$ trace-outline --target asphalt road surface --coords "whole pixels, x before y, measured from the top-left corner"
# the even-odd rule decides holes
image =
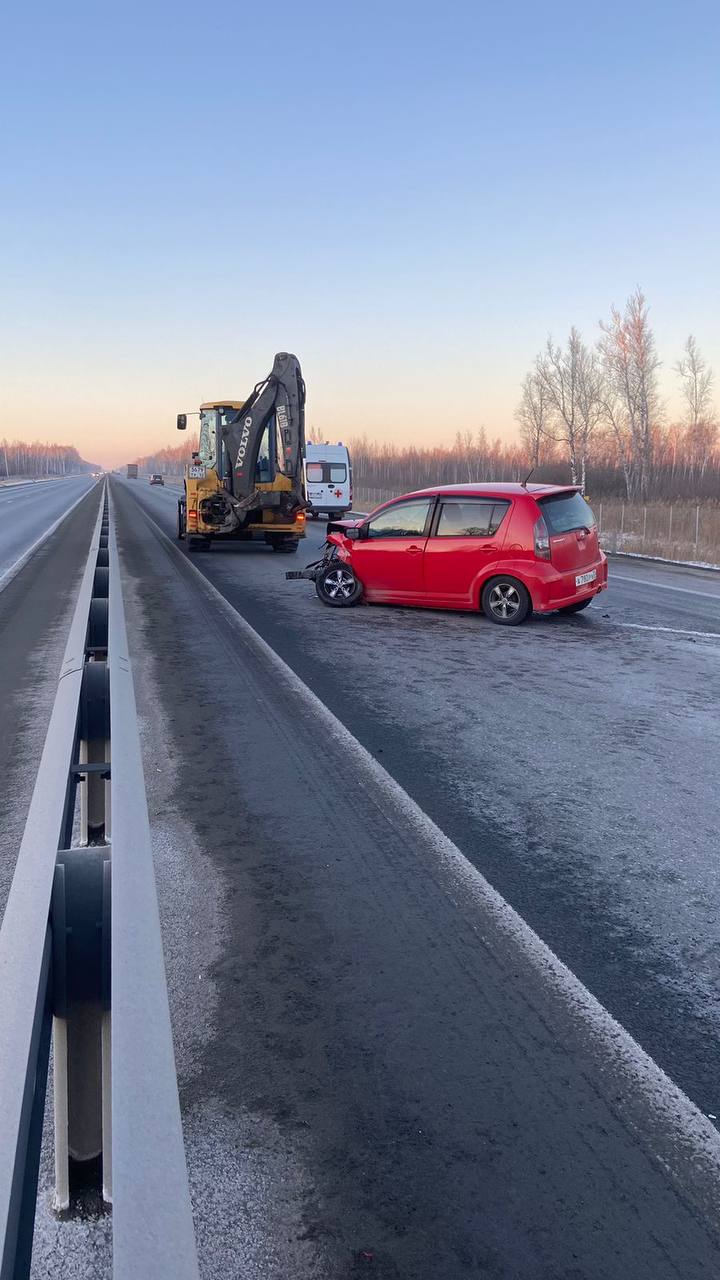
[[[297,557],[279,556],[257,544],[186,557],[158,533],[174,534],[176,492],[113,479],[157,875],[189,1168],[203,1278],[379,1280],[636,1280],[692,1280],[720,1275],[720,1143],[707,1115],[717,1116],[717,723],[720,575],[614,561],[608,597],[580,618],[536,620],[514,632],[477,617],[389,608],[323,609],[309,583],[285,583],[284,572],[316,557],[324,527],[313,525]],[[6,892],[43,737],[96,504],[88,497],[0,596],[0,719],[15,730],[0,739],[0,910]],[[57,1223],[49,1210],[52,1150],[45,1148],[32,1277],[110,1277],[111,1221]],[[698,1106],[697,1111],[564,968],[562,960]],[[249,622],[291,669],[266,652],[241,619]],[[484,876],[524,918],[492,895]]]
[[[67,478],[11,487],[0,486],[0,586],[5,575],[27,551],[95,482],[90,476],[73,476]]]
[[[297,558],[278,556],[261,545],[227,547],[191,557],[204,576],[367,749],[371,761],[268,658],[155,529],[174,535],[176,492],[114,480],[140,706],[190,1170],[205,1275],[443,1278],[710,1277],[719,1273],[716,1134],[578,987],[494,910],[476,867],[706,1115],[720,1115],[717,1078],[718,974],[716,866],[720,580],[712,575],[622,562],[613,568],[611,589],[598,607],[575,619],[550,618],[507,632],[475,616],[385,608],[326,611],[309,584],[284,582],[285,571],[317,556],[323,527],[313,526]],[[375,760],[462,851],[449,853],[441,834],[368,772]]]
[[[324,522],[310,523],[305,544],[295,557],[278,556],[259,544],[228,546],[192,556],[193,562],[333,711],[707,1115],[720,1116],[717,1046],[720,1034],[720,965],[717,833],[720,828],[720,716],[720,574],[623,559],[611,561],[610,589],[588,612],[569,620],[555,615],[507,631],[473,615],[375,606],[336,611],[321,606],[310,582],[284,582],[284,572],[317,558],[324,535]],[[173,535],[177,492],[123,483],[162,529]]]

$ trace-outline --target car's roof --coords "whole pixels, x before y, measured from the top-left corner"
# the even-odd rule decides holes
[[[455,496],[469,495],[478,496],[488,495],[492,496],[513,495],[547,496],[558,493],[578,491],[579,486],[568,485],[534,484],[523,485],[519,483],[490,481],[486,482],[479,481],[465,484],[453,484],[439,485],[405,494],[402,497],[441,495],[445,494]]]

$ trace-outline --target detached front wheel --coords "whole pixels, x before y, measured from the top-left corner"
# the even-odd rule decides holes
[[[483,612],[491,621],[500,625],[511,626],[519,625],[526,619],[532,608],[531,599],[526,587],[516,579],[509,577],[495,577],[488,581],[483,590],[481,600]]]
[[[362,586],[348,567],[334,559],[319,571],[315,579],[316,592],[321,601],[326,605],[337,608],[350,607],[357,604],[362,594]]]

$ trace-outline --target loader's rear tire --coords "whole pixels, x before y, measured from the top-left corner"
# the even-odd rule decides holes
[[[179,500],[178,505],[177,532],[177,538],[182,539],[185,535],[186,531],[185,529],[184,504]]]

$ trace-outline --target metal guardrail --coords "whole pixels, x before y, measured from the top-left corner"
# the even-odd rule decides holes
[[[111,504],[105,485],[68,640],[43,752],[0,934],[0,1280],[26,1280],[30,1271],[51,1030],[53,1034],[55,1165],[55,1210],[72,1214],[75,1188],[94,1186],[113,1212],[113,1275],[116,1280],[198,1280],[198,1269],[183,1142],[141,756]]]

